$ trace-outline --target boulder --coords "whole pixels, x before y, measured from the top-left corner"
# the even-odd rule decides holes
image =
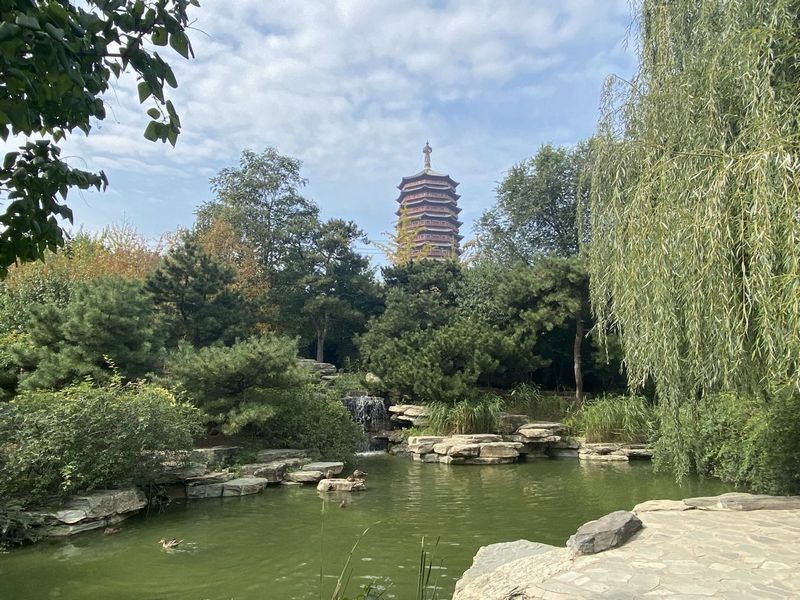
[[[622,444],[614,443],[582,443],[578,453],[578,458],[582,460],[607,461],[627,461],[628,457]]]
[[[344,468],[344,463],[339,461],[320,461],[318,462],[313,462],[303,465],[300,470],[303,471],[311,471],[313,472],[318,471],[324,473],[330,471],[335,475],[340,474]]]
[[[631,512],[619,510],[581,526],[574,535],[569,538],[567,544],[573,555],[580,555],[595,554],[622,545],[636,533],[642,526],[641,520]]]
[[[283,459],[296,458],[303,458],[307,456],[307,451],[303,449],[265,449],[258,452],[256,458],[256,463],[265,463]]]
[[[220,497],[223,495],[223,489],[224,483],[211,483],[213,484],[190,485],[186,485],[186,497],[189,499],[200,499]]]
[[[362,491],[366,489],[364,480],[358,479],[351,481],[344,479],[322,479],[317,486],[317,490],[321,492],[347,492]]]
[[[240,447],[232,446],[214,446],[206,448],[196,448],[191,451],[190,462],[202,463],[206,465],[207,469],[212,469],[231,461],[236,454],[240,451]]]
[[[432,448],[432,452],[441,455],[447,455],[449,450],[454,444],[452,440],[448,438],[448,439],[444,441],[437,444],[434,444]]]
[[[455,443],[468,444],[481,444],[486,443],[499,442],[503,440],[503,436],[496,434],[457,434],[448,438]]]
[[[283,480],[296,483],[316,483],[324,478],[324,473],[320,471],[299,470],[286,473]]]
[[[519,455],[519,450],[524,444],[513,442],[491,442],[480,445],[480,452],[479,454],[481,458],[517,458]]]
[[[455,458],[462,457],[462,458],[479,456],[481,446],[477,443],[454,443],[448,450],[447,454]]]
[[[217,471],[208,473],[200,476],[187,479],[186,483],[188,486],[212,484],[215,483],[223,483],[235,478],[234,474],[226,470],[224,471]]]
[[[530,417],[526,415],[520,415],[503,413],[500,417],[499,422],[499,432],[502,434],[512,434],[530,421]]]
[[[510,464],[517,462],[517,457],[475,457],[473,458],[463,458],[460,464],[477,465],[487,465]]]
[[[267,478],[251,477],[243,477],[228,481],[223,484],[223,496],[241,496],[255,494],[260,492],[267,486],[268,482]]]
[[[647,445],[641,444],[632,444],[626,446],[622,449],[629,460],[633,459],[650,460],[653,454],[653,449]]]
[[[442,442],[445,438],[442,436],[410,436],[407,441],[409,451],[419,454],[426,454],[432,452],[435,444]]]
[[[52,514],[56,519],[66,524],[73,524],[85,519],[100,519],[123,513],[137,512],[146,506],[147,502],[145,495],[139,490],[131,488],[120,490],[101,490],[85,495],[72,497],[65,506]]]
[[[682,501],[688,506],[703,510],[725,510],[740,511],[763,510],[800,510],[800,496],[778,496],[760,495],[738,492],[731,492],[719,496],[690,498]]]

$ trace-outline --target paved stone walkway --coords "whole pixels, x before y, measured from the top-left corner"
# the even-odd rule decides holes
[[[762,510],[740,511],[700,510],[638,512],[645,527],[626,545],[594,555],[573,557],[566,548],[558,548],[503,565],[487,574],[459,583],[454,600],[505,600],[593,598],[616,599],[653,598],[800,599],[800,510]]]

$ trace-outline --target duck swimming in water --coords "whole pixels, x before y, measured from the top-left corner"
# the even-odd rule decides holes
[[[174,539],[167,540],[163,539],[159,540],[159,542],[163,549],[171,549],[177,547],[184,540],[180,540],[173,538]]]
[[[356,479],[363,479],[369,474],[366,472],[362,471],[358,469],[356,469],[353,473],[353,477]]]

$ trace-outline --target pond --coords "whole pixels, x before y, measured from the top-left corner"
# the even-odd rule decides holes
[[[43,543],[0,556],[0,597],[4,600],[250,600],[327,599],[359,533],[369,527],[352,556],[353,573],[349,590],[354,595],[359,586],[377,578],[392,584],[385,598],[413,599],[422,536],[430,546],[439,538],[436,559],[440,598],[449,598],[455,584],[480,546],[520,538],[562,546],[580,524],[618,509],[629,509],[643,500],[720,494],[730,489],[718,482],[689,478],[680,487],[669,476],[654,474],[648,462],[589,464],[572,459],[554,459],[495,466],[459,466],[415,463],[408,459],[379,455],[359,458],[358,467],[368,472],[368,491],[346,496],[331,495],[324,500],[312,487],[269,486],[261,495],[173,504],[161,513],[135,517],[122,523],[119,535],[105,536],[98,531],[80,535],[67,541]],[[157,540],[176,537],[185,540],[175,551],[162,551]],[[320,595],[320,570],[325,574]]]

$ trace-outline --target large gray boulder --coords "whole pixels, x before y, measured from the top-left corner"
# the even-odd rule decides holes
[[[268,485],[268,480],[264,478],[252,477],[243,477],[228,481],[223,484],[223,496],[241,496],[255,494],[260,492]]]
[[[276,460],[264,463],[253,463],[242,465],[241,472],[243,476],[261,477],[265,478],[271,483],[278,483],[283,479],[287,470],[291,468],[297,468],[309,462],[309,459],[301,458],[288,458],[286,459]]]
[[[214,446],[206,448],[196,448],[191,451],[190,458],[190,462],[197,463],[202,463],[206,465],[207,469],[213,469],[222,465],[230,462],[242,448],[235,446]]]
[[[622,545],[636,533],[643,526],[641,521],[633,512],[619,510],[581,526],[574,535],[569,538],[567,544],[573,555],[595,554]]]

